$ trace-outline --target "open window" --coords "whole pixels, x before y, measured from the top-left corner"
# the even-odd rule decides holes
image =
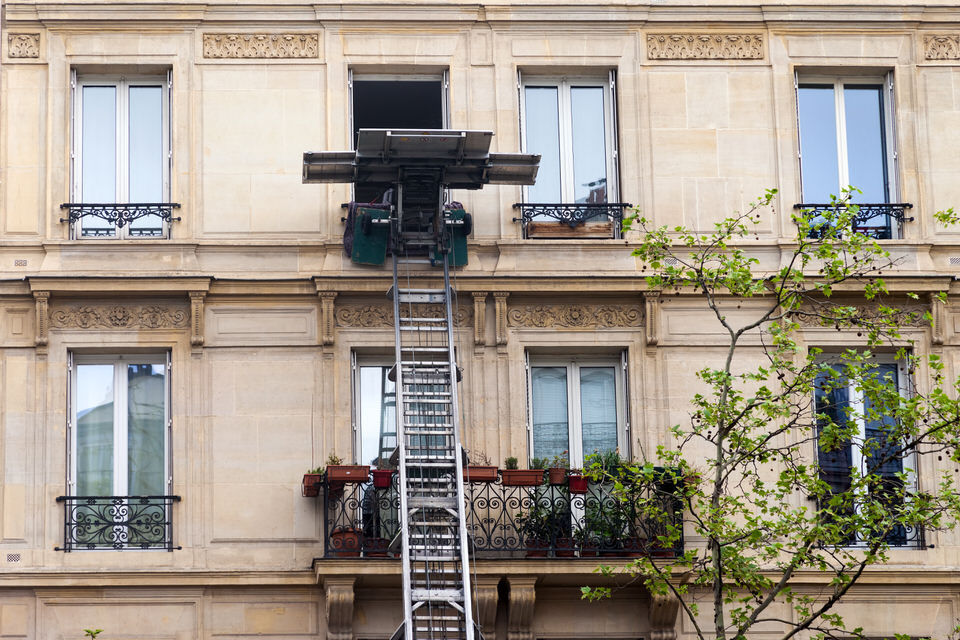
[[[430,74],[393,74],[367,73],[351,70],[349,83],[351,92],[351,146],[355,148],[358,130],[367,128],[390,129],[445,129],[449,124],[447,101],[448,77],[446,71]],[[377,202],[383,195],[378,188],[356,185],[355,190],[355,200],[359,202]]]

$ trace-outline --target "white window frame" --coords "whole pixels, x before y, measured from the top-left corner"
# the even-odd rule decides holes
[[[361,459],[363,434],[362,429],[362,403],[361,392],[362,388],[361,373],[361,368],[370,367],[390,368],[395,364],[389,356],[367,356],[351,353],[351,361],[352,379],[351,412],[353,435],[353,459],[355,464],[370,465],[369,461]],[[396,430],[396,421],[393,428]]]
[[[581,86],[593,87],[602,86],[604,95],[604,136],[606,153],[607,203],[619,203],[619,191],[615,77],[615,71],[610,70],[605,78],[601,75],[527,75],[518,71],[519,104],[520,112],[519,117],[521,152],[528,153],[525,96],[527,87],[556,87],[558,91],[560,158],[561,203],[574,204],[572,125],[571,106],[571,88]],[[523,191],[525,203],[529,201],[529,187],[524,186]]]
[[[834,94],[837,140],[837,151],[839,172],[838,182],[840,189],[850,185],[850,167],[847,146],[845,105],[843,88],[847,86],[860,85],[880,85],[883,89],[883,131],[886,155],[885,161],[888,180],[886,199],[890,203],[899,202],[899,178],[897,170],[897,147],[895,123],[893,71],[880,75],[831,75],[795,73],[795,81],[797,116],[797,154],[799,161],[801,202],[815,204],[802,193],[802,179],[803,163],[801,148],[802,133],[799,116],[799,89],[806,85],[832,85]],[[895,220],[891,219],[895,238],[899,232]]]
[[[629,446],[629,423],[627,419],[626,374],[623,357],[613,355],[609,357],[581,356],[567,357],[545,356],[529,354],[526,367],[528,420],[527,419],[528,459],[538,455],[534,450],[533,417],[532,369],[538,367],[566,367],[567,373],[568,457],[571,468],[583,468],[585,454],[582,443],[582,428],[580,406],[580,369],[592,367],[612,367],[615,371],[617,426],[617,445],[623,459],[630,459]]]
[[[855,468],[862,474],[866,472],[866,461],[863,451],[866,439],[865,408],[863,390],[858,390],[852,382],[848,382],[847,386],[849,407],[853,415],[857,416],[858,430],[856,435],[851,441],[851,471]],[[913,394],[912,379],[904,363],[889,354],[875,354],[872,359],[873,363],[883,365],[895,364],[897,368],[897,383],[899,394],[902,398],[908,398]],[[907,491],[917,491],[917,471],[916,466],[917,456],[914,450],[901,457],[901,465],[907,479],[906,487]],[[834,364],[828,355],[824,359],[824,364]],[[819,443],[816,443],[815,454],[819,460]],[[861,535],[858,530],[856,544],[862,543]],[[854,507],[859,511],[861,506],[858,500]]]
[[[126,364],[150,364],[165,367],[164,386],[164,445],[165,495],[171,495],[173,482],[170,449],[172,424],[171,415],[171,395],[170,376],[172,367],[169,352],[163,353],[108,355],[84,355],[70,353],[68,363],[70,385],[68,453],[68,495],[76,495],[77,451],[77,385],[79,365],[97,364],[114,366],[114,425],[113,496],[128,496],[128,451],[127,394],[122,392],[127,389]]]
[[[140,86],[160,86],[162,99],[161,114],[162,153],[164,160],[162,164],[162,202],[170,202],[170,178],[172,171],[172,146],[170,114],[170,97],[173,75],[168,71],[166,75],[110,74],[80,74],[74,69],[72,73],[72,147],[71,160],[72,186],[72,202],[85,203],[82,187],[83,150],[82,146],[83,98],[83,88],[87,86],[113,86],[117,88],[116,125],[116,150],[117,166],[115,180],[115,201],[111,204],[129,204],[129,88]],[[96,239],[129,238],[129,225],[125,225],[109,236],[83,236],[82,230],[83,218],[75,224],[73,235],[75,239]],[[162,221],[162,235],[153,237],[166,238],[169,233],[169,222]]]

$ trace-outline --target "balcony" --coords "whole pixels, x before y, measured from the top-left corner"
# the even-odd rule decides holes
[[[877,240],[885,240],[901,238],[904,222],[912,222],[915,218],[906,216],[906,211],[914,206],[910,203],[889,203],[867,204],[851,203],[811,204],[801,203],[793,205],[795,210],[804,210],[809,212],[811,222],[815,223],[827,212],[854,205],[859,209],[853,219],[853,230],[857,233],[865,234]],[[810,237],[821,237],[815,231],[811,231]]]
[[[172,504],[181,500],[180,496],[59,496],[56,500],[64,505],[64,545],[55,549],[67,552],[78,550],[107,550],[148,549],[172,551],[179,548],[172,545]]]
[[[520,210],[520,217],[514,217],[512,221],[521,223],[524,238],[619,238],[625,210],[633,206],[628,203],[577,203],[573,204],[523,203],[515,203],[513,207]]]
[[[120,236],[126,227],[126,237],[139,238],[163,238],[165,234],[165,226],[173,221],[181,221],[180,217],[173,217],[173,210],[181,208],[179,203],[62,203],[60,208],[68,211],[68,218],[60,218],[60,222],[69,222],[75,235],[83,238],[110,237]],[[133,224],[140,219],[149,219],[149,224]],[[91,223],[85,224],[83,219],[90,219]],[[103,221],[97,224],[92,220]]]
[[[534,487],[505,486],[499,479],[491,483],[471,482],[464,485],[468,537],[472,556],[479,559],[528,558],[596,558],[600,556],[634,557],[647,554],[653,557],[674,557],[682,551],[682,540],[673,545],[666,545],[658,538],[666,533],[668,526],[681,523],[682,506],[675,496],[664,491],[648,490],[625,499],[613,495],[611,485],[591,483],[585,493],[572,493],[567,486],[542,484]],[[399,557],[399,497],[395,474],[393,485],[379,490],[371,484],[324,484],[326,511],[324,535],[326,558]]]

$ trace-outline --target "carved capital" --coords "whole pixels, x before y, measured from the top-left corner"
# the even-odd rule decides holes
[[[323,345],[330,345],[334,344],[335,319],[334,307],[334,303],[337,296],[337,292],[328,292],[324,291],[318,293],[320,300],[320,313],[319,320],[320,324],[318,334]]]
[[[481,346],[485,345],[486,331],[485,327],[486,311],[486,301],[488,296],[488,292],[473,292],[474,312],[474,342],[476,346]]]
[[[605,328],[619,328],[638,327],[642,325],[643,314],[639,305],[629,304],[550,304],[519,305],[511,307],[507,315],[509,324],[513,326],[540,328],[582,329]]]
[[[223,34],[203,34],[203,57],[208,58],[317,58],[319,54],[319,34],[300,34],[227,33]]]
[[[48,344],[49,315],[48,308],[50,295],[50,291],[34,291],[33,294],[35,300],[36,312],[36,327],[35,344],[40,352],[44,352]]]
[[[508,340],[507,323],[507,300],[509,296],[509,292],[494,292],[496,325],[496,340],[498,346],[506,345]]]
[[[536,577],[522,576],[508,577],[510,588],[507,633],[507,640],[533,640],[532,624],[534,615]]]
[[[324,579],[326,623],[327,630],[326,639],[331,640],[353,640],[354,587],[355,577],[330,577]]]
[[[499,576],[478,576],[473,590],[474,598],[475,620],[481,631],[485,640],[496,640],[496,615],[498,604],[498,592]]]
[[[923,37],[923,55],[926,60],[956,60],[960,59],[960,35],[950,34],[930,34]]]
[[[191,291],[189,294],[191,302],[191,345],[196,351],[204,345],[204,329],[203,325],[204,311],[204,301],[207,293],[203,291]]]
[[[677,640],[676,624],[680,603],[678,599],[671,594],[659,595],[650,594],[648,618],[650,626],[650,640]]]
[[[13,58],[39,58],[40,52],[40,33],[22,34],[9,33],[7,39],[7,49],[8,57]]]
[[[644,293],[645,338],[647,347],[652,347],[658,345],[660,331],[661,317],[660,292],[653,291]]]
[[[697,33],[647,34],[647,55],[649,59],[660,60],[714,60],[737,59],[764,59],[763,34],[719,34]]]

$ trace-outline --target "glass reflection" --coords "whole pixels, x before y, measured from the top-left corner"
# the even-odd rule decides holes
[[[82,86],[82,129],[81,133],[82,163],[80,168],[81,176],[81,200],[86,203],[113,203],[117,201],[116,182],[117,161],[116,116],[117,103],[116,86]],[[83,235],[113,235],[115,229],[111,224],[98,218],[88,217],[83,220]]]
[[[155,203],[163,201],[163,165],[162,88],[158,86],[130,86],[129,91],[129,203]],[[160,235],[162,231],[162,223],[160,217],[151,215],[135,220],[130,226],[131,230],[136,230],[135,235]]]
[[[561,454],[569,449],[569,433],[567,387],[567,367],[535,367],[531,370],[533,438],[533,450],[532,457],[553,457]]]
[[[616,376],[614,367],[581,367],[580,372],[580,396],[583,451],[585,455],[597,451],[602,452],[615,450],[617,446]]]
[[[527,152],[541,155],[540,166],[537,175],[536,184],[528,188],[528,197],[530,202],[539,203],[555,203],[562,202],[560,144],[559,101],[558,87],[541,87],[527,86],[525,90],[525,117]]]
[[[799,87],[798,96],[800,143],[802,163],[802,191],[803,201],[807,203],[828,203],[831,194],[838,194],[840,189],[837,139],[835,99],[833,85],[804,85]]]
[[[603,87],[571,87],[571,127],[572,133],[574,202],[579,203],[605,203],[607,199],[607,185]]]
[[[114,368],[112,364],[81,364],[76,367],[76,431],[76,496],[105,496],[114,495],[113,465],[114,461]]]

